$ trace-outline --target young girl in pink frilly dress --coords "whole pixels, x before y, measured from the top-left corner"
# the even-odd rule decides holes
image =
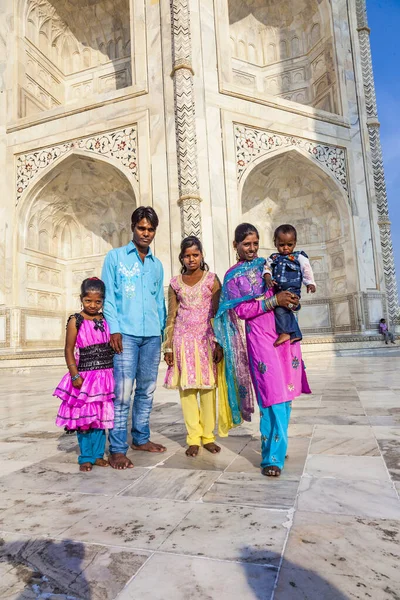
[[[108,467],[108,463],[104,458],[106,438],[105,430],[113,428],[114,404],[113,352],[109,344],[110,336],[108,325],[101,312],[105,295],[105,285],[98,277],[83,280],[81,287],[81,300],[84,310],[69,317],[67,324],[65,351],[65,356],[69,373],[64,376],[52,394],[62,401],[57,414],[56,425],[64,428],[69,432],[76,431],[80,449],[78,461],[82,472],[91,471],[93,466]],[[75,357],[75,348],[79,349],[77,359]]]

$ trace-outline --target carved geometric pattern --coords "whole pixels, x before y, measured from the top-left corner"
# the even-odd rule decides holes
[[[308,153],[311,157],[330,171],[346,192],[348,195],[348,181],[345,150],[341,148],[309,141],[305,139],[293,136],[281,135],[265,130],[256,129],[237,124],[235,124],[234,128],[236,143],[236,160],[237,178],[240,179],[248,164],[257,157],[268,153],[279,148],[289,149],[298,147]]]
[[[191,63],[191,49],[190,14],[188,0],[170,0],[172,24],[172,44],[175,114],[179,194],[180,200],[182,236],[191,235],[201,236],[201,219],[198,174],[197,147],[197,142],[195,124],[195,104],[193,78],[193,71]]]
[[[137,136],[137,127],[134,125],[127,128],[97,135],[84,137],[29,153],[19,155],[17,159],[16,188],[16,204],[18,204],[22,194],[46,168],[63,156],[76,149],[116,159],[129,170],[138,183]]]
[[[201,238],[201,221],[199,217],[200,213],[200,200],[191,199],[189,200],[184,200],[180,203],[181,215],[181,229],[183,238],[184,237],[192,235]]]
[[[370,43],[370,31],[368,27],[366,4],[365,0],[356,0],[357,19],[364,89],[367,117],[367,123],[371,153],[371,157],[378,216],[378,221],[382,251],[383,263],[389,318],[391,322],[399,323],[399,302],[392,241],[389,216],[387,193],[380,136],[376,97],[373,73]]]

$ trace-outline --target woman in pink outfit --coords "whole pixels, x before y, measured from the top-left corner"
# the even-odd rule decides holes
[[[224,279],[219,310],[214,324],[216,336],[224,351],[226,376],[228,388],[228,396],[234,424],[241,418],[249,421],[254,410],[253,389],[260,409],[261,450],[262,454],[262,473],[267,476],[279,476],[284,465],[288,439],[287,433],[291,409],[291,401],[302,393],[310,393],[304,369],[299,342],[273,347],[277,336],[275,327],[274,308],[278,306],[293,308],[298,304],[297,296],[288,291],[280,291],[275,296],[271,290],[266,291],[262,276],[266,259],[257,257],[259,238],[258,230],[250,224],[244,223],[236,228],[234,245],[238,255],[238,263],[227,271]],[[240,321],[244,321],[245,337],[244,341]]]
[[[110,466],[104,457],[106,439],[105,430],[113,428],[114,404],[113,352],[109,344],[110,336],[108,325],[101,312],[105,294],[105,287],[103,282],[97,278],[90,278],[83,281],[81,288],[82,311],[69,317],[67,325],[65,352],[66,361],[69,373],[64,376],[52,394],[62,401],[57,414],[56,425],[64,428],[68,431],[76,431],[80,448],[80,454],[78,461],[81,471],[91,471],[93,465],[104,467]],[[74,351],[78,348],[78,356],[76,361]]]

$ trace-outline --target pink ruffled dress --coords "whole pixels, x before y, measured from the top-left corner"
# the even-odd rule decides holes
[[[101,368],[101,365],[112,365],[111,352],[109,347],[110,335],[108,324],[104,319],[98,320],[83,319],[80,315],[73,315],[76,317],[78,332],[76,340],[76,346],[78,350],[77,365],[83,379],[83,383],[80,389],[73,387],[69,372],[65,375],[57,386],[53,394],[62,401],[57,414],[56,425],[70,430],[111,429],[114,425],[114,383],[113,368]],[[79,369],[80,352],[85,355],[85,363],[89,370]]]

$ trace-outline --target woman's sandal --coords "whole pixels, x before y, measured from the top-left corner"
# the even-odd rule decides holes
[[[271,465],[264,467],[262,470],[262,475],[270,477],[279,477],[281,473],[281,469],[279,467],[272,465]]]

